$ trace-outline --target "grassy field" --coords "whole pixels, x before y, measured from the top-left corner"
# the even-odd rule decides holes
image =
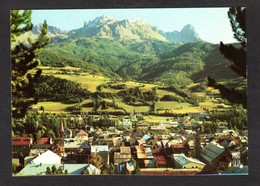
[[[162,116],[158,116],[151,115],[147,116],[144,116],[144,119],[149,122],[158,123],[161,121],[166,121],[168,119],[170,121],[174,120],[173,119],[173,117]]]
[[[163,97],[165,95],[170,95],[177,96],[177,94],[173,92],[165,90],[157,90],[159,97]]]
[[[89,112],[93,110],[93,107],[88,107],[84,106],[84,105],[89,103],[93,101],[91,99],[87,99],[85,100],[82,102],[81,102],[80,106],[81,104],[81,112]]]
[[[42,66],[40,67],[43,71],[43,74],[53,75],[60,78],[70,80],[79,83],[84,88],[85,88],[91,92],[95,92],[97,87],[102,84],[109,82],[112,79],[97,75],[93,75],[86,73],[80,73],[80,75],[70,74],[58,74],[65,70],[70,71],[80,71],[80,68],[70,67],[69,66],[65,67],[52,67]],[[180,103],[173,101],[161,101],[156,103],[155,109],[171,109],[175,113],[199,112],[203,113],[204,111],[199,107],[195,107],[188,103]],[[44,107],[46,112],[69,112],[69,109],[76,104],[66,104],[59,102],[39,102],[36,106],[40,107],[40,105]],[[116,101],[119,107],[123,108],[128,112],[132,113],[133,111],[138,112],[148,112],[151,108],[148,106],[134,106],[125,104],[121,99],[117,99]],[[113,85],[120,84],[125,84],[127,88],[140,87],[141,90],[146,91],[152,90],[152,88],[158,85],[153,84],[130,81],[127,82],[121,82],[113,83]],[[92,101],[89,98],[81,103],[81,112],[90,112],[94,108],[85,106],[84,105]],[[172,95],[177,96],[176,93],[170,91],[164,90],[157,90],[159,97],[163,97],[165,95]],[[210,102],[206,103],[201,103],[200,107],[201,106],[210,110],[217,105]],[[115,93],[122,90],[118,90],[111,88],[105,88],[101,91]],[[214,93],[219,93],[214,89],[208,87],[208,91]],[[196,93],[196,95],[201,96],[205,96],[205,93],[201,92]],[[119,109],[110,108],[106,111],[116,111]],[[107,101],[112,102],[112,99],[104,99]]]
[[[151,109],[150,108],[149,106],[136,106],[128,105],[122,102],[121,100],[117,99],[116,101],[119,107],[120,107],[124,108],[127,112],[132,113],[135,109],[135,112],[147,112]]]
[[[161,102],[157,102],[155,106],[155,109],[171,109],[173,113],[181,113],[196,112],[205,113],[205,111],[199,107],[196,107],[188,103],[180,103],[173,101],[159,101]]]
[[[80,75],[70,74],[59,74],[62,73],[62,70],[78,71],[82,70],[79,68],[67,66],[65,67],[55,67],[41,66],[38,68],[42,69],[42,75],[52,75],[59,78],[64,79],[65,79],[76,82],[80,84],[81,84],[82,88],[84,88],[90,91],[90,92],[94,92],[96,91],[96,87],[100,85],[109,81],[110,81],[110,78],[106,78],[102,76],[94,75],[92,75],[88,73],[80,73]]]
[[[101,76],[90,75],[84,76],[70,75],[56,74],[53,76],[58,77],[64,79],[70,80],[81,84],[82,87],[90,91],[91,92],[95,92],[97,87],[98,86],[111,80],[109,78],[105,78]]]
[[[59,102],[39,102],[35,105],[32,106],[34,107],[38,107],[40,110],[41,105],[42,107],[43,105],[45,112],[51,112],[58,113],[65,112],[69,112],[69,109],[75,105],[76,104],[66,104]]]

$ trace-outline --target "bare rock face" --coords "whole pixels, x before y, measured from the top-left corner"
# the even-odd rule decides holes
[[[170,32],[166,32],[165,35],[166,39],[170,41],[174,41],[186,43],[191,42],[198,42],[202,41],[199,36],[195,31],[194,27],[192,25],[188,24],[189,25],[184,26],[182,30],[180,32],[176,31]]]

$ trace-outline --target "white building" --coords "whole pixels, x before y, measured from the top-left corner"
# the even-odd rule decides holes
[[[31,161],[30,164],[61,164],[61,157],[56,154],[53,152],[49,150],[45,152],[40,155]]]

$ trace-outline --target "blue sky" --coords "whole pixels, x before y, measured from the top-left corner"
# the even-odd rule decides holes
[[[87,21],[92,20],[99,16],[106,15],[110,16],[118,20],[128,19],[131,20],[141,18],[147,23],[153,26],[156,26],[160,29],[166,32],[175,30],[180,31],[185,25],[190,24],[194,26],[195,30],[203,40],[207,41],[211,43],[218,43],[222,41],[226,43],[236,42],[234,38],[233,39],[233,34],[227,14],[228,8],[161,8],[159,9],[153,8],[145,9],[87,9],[53,10],[33,10],[32,16],[32,20],[33,24],[43,23],[44,20],[47,20],[48,25],[55,26],[63,30],[70,30],[79,28],[83,27],[84,22]]]

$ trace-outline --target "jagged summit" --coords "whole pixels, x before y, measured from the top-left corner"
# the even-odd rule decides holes
[[[84,23],[84,27],[88,26],[89,27],[96,27],[103,26],[105,24],[110,24],[116,22],[117,20],[109,16],[105,15],[97,17],[95,19],[91,21],[87,21]]]
[[[184,28],[179,32],[180,31],[167,32],[163,35],[165,36],[167,40],[171,41],[184,42],[182,43],[194,42],[198,42],[202,41],[202,40],[196,32],[194,27],[190,24],[185,25],[187,26],[182,27]]]
[[[52,35],[63,34],[67,32],[65,31],[64,31],[54,26],[52,26],[48,25],[48,34],[54,34]],[[41,33],[42,28],[42,24],[36,24],[38,25],[34,25],[32,31],[33,34],[37,34]]]
[[[108,15],[103,15],[91,20],[85,22],[83,27],[78,29],[72,30],[68,32],[63,31],[59,29],[54,26],[48,26],[48,34],[53,38],[58,36],[62,36],[64,39],[64,35],[75,39],[81,37],[86,37],[90,38],[97,37],[102,37],[109,38],[117,40],[130,40],[141,41],[147,39],[151,39],[169,42],[169,41],[186,43],[189,42],[197,42],[202,41],[192,25],[188,24],[181,29],[183,30],[179,31],[165,32],[161,30],[156,26],[152,26],[146,23],[145,20],[141,19],[127,20],[129,19],[118,20]],[[33,27],[32,33],[38,35],[41,31],[42,25],[37,25]],[[51,41],[55,41],[54,39]]]
[[[181,32],[189,30],[194,31],[195,31],[194,27],[190,24],[186,24],[188,25],[184,26],[182,30],[181,31]]]

